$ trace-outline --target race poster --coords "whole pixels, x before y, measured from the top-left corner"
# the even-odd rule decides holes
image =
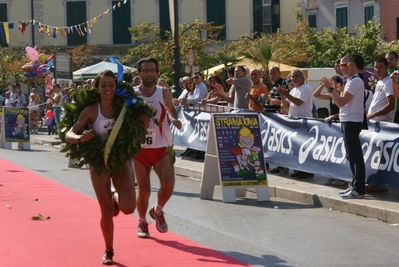
[[[3,125],[5,133],[5,142],[29,142],[30,138],[29,133],[29,108],[16,108],[4,107],[4,118]]]
[[[252,186],[268,186],[265,165],[263,147],[262,143],[259,118],[257,113],[234,114],[230,113],[214,114],[214,121],[217,147],[221,176],[221,185],[225,187],[236,186],[241,186],[245,187]]]

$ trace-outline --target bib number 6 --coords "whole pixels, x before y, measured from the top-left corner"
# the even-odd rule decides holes
[[[146,137],[145,143],[148,145],[149,145],[153,144],[153,138],[151,137]]]

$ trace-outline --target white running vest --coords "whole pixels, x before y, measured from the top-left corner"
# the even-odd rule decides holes
[[[163,91],[162,87],[156,86],[156,89],[153,95],[149,97],[145,97],[140,94],[139,87],[134,87],[135,91],[148,105],[153,107],[156,111],[156,115],[150,120],[149,126],[147,130],[148,134],[146,136],[145,143],[140,145],[143,148],[159,148],[166,147],[172,145],[172,137],[171,132],[167,118],[167,112],[163,97]],[[155,125],[157,124],[153,120],[157,120],[159,125]]]

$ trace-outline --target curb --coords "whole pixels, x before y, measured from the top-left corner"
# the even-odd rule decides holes
[[[289,189],[278,186],[269,185],[269,192],[271,197],[276,197],[280,198],[305,204],[314,205],[312,206],[327,208],[333,210],[376,219],[389,223],[399,223],[399,211],[367,205],[349,200],[338,199],[330,196],[319,195],[296,190]],[[175,174],[178,175],[193,178],[200,182],[202,178],[202,172],[197,170],[189,169],[185,167],[175,165]],[[249,188],[248,191],[256,193],[253,189]]]

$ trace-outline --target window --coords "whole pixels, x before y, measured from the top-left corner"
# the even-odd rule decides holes
[[[271,1],[266,1],[264,0],[263,3],[263,32],[267,34],[273,33],[272,32],[272,8]]]
[[[161,38],[165,40],[166,38],[166,34],[165,36],[166,31],[171,32],[170,16],[169,9],[169,0],[159,0],[159,17],[161,34]]]
[[[113,44],[131,44],[132,40],[131,41],[132,37],[130,31],[127,29],[131,27],[131,18],[130,5],[130,1],[127,1],[126,4],[123,4],[123,8],[117,8],[112,12],[113,32]],[[112,6],[113,6],[117,5],[119,1],[112,1]]]
[[[365,6],[364,9],[364,23],[367,24],[370,19],[371,21],[374,15],[374,6]]]
[[[78,25],[87,21],[86,1],[76,1],[72,2],[66,2],[66,8],[67,26],[71,26]],[[73,33],[71,30],[68,34],[67,43],[68,46],[76,46],[87,43],[87,32],[83,29],[86,28],[88,32],[87,25],[82,25],[77,27],[77,29],[73,26]]]
[[[0,22],[7,22],[8,20],[7,9],[8,11],[7,4],[5,3],[0,3]],[[0,35],[0,47],[8,47],[8,45],[5,40],[3,42],[3,39]],[[4,37],[5,39],[5,34]]]
[[[308,17],[308,21],[309,27],[313,28],[317,28],[316,21],[316,13],[311,13],[313,14],[309,14]]]
[[[336,27],[339,28],[343,28],[348,26],[348,17],[347,15],[348,11],[347,7],[338,7],[340,8],[336,8]]]
[[[206,3],[206,8],[207,22],[213,22],[214,27],[215,26],[222,26],[224,25],[225,27],[220,33],[217,37],[218,40],[225,40],[226,38],[226,0],[207,0]]]
[[[260,33],[262,32],[268,34],[276,32],[280,25],[280,5],[279,0],[253,0],[253,29],[254,33]]]

